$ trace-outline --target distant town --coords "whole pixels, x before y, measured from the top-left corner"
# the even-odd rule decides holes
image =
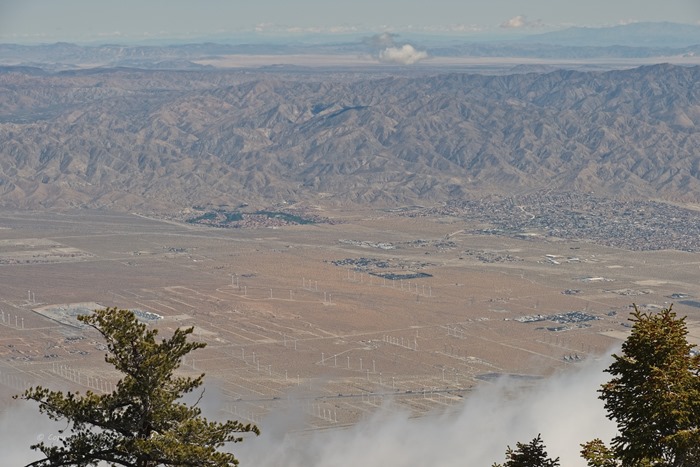
[[[467,222],[482,223],[490,226],[469,232],[496,235],[504,235],[522,238],[555,238],[585,240],[602,245],[636,251],[663,250],[675,250],[693,252],[700,251],[700,212],[654,201],[626,201],[597,197],[593,194],[536,192],[532,194],[499,199],[487,198],[476,200],[456,200],[447,202],[444,206],[404,212],[402,216],[448,216],[459,217]]]

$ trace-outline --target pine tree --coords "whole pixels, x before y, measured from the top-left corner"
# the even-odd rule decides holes
[[[549,458],[542,440],[540,434],[529,443],[525,444],[517,442],[515,451],[508,445],[506,452],[506,460],[505,464],[498,464],[494,463],[492,467],[559,467],[559,458],[553,459]]]
[[[97,329],[106,340],[108,351],[105,360],[123,374],[112,393],[98,394],[88,391],[84,394],[53,391],[39,386],[28,389],[19,397],[39,403],[39,410],[53,420],[67,420],[68,427],[60,445],[48,445],[43,442],[30,447],[42,452],[45,458],[27,465],[34,467],[78,466],[82,467],[102,465],[133,467],[179,466],[226,467],[237,465],[238,461],[232,454],[219,451],[225,444],[242,441],[241,433],[259,433],[257,426],[234,421],[212,422],[203,417],[196,403],[192,407],[178,400],[202,385],[204,375],[194,378],[175,375],[183,357],[191,351],[204,347],[204,343],[186,341],[193,328],[176,330],[172,337],[156,342],[158,331],[138,322],[132,311],[110,308],[79,317],[81,321]]]
[[[631,334],[623,344],[621,355],[614,355],[614,361],[606,371],[614,377],[599,390],[610,420],[616,421],[619,434],[612,439],[611,450],[623,466],[660,466],[687,467],[700,465],[700,356],[691,353],[693,346],[688,343],[686,337],[688,333],[684,317],[679,319],[670,307],[654,314],[640,312],[635,305],[631,320],[634,324]]]
[[[590,467],[615,467],[619,466],[619,463],[615,457],[613,452],[607,447],[603,441],[597,438],[582,445],[581,456],[587,460],[587,465]]]

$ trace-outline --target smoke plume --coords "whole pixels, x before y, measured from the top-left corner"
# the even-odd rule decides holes
[[[378,60],[383,63],[405,65],[411,65],[425,59],[429,58],[428,52],[418,50],[412,45],[407,43],[399,44],[396,41],[398,35],[386,32],[371,37],[364,40],[364,43],[370,47],[373,56]]]
[[[379,60],[386,63],[392,63],[406,65],[410,65],[429,57],[426,51],[419,51],[409,44],[406,44],[400,47],[389,47],[379,52]]]

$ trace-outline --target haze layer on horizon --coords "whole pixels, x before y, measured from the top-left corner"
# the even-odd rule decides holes
[[[294,2],[279,0],[263,0],[254,3],[237,0],[204,0],[197,2],[182,0],[125,0],[118,2],[96,2],[92,0],[0,0],[0,42],[25,43],[76,42],[140,42],[156,40],[195,41],[238,35],[266,41],[271,37],[288,40],[311,35],[338,36],[388,31],[392,32],[473,37],[504,37],[550,31],[575,26],[598,27],[638,22],[661,21],[700,24],[700,4],[695,0],[668,0],[662,3],[655,0],[590,0],[586,2],[562,2],[558,0],[492,0],[488,2],[457,2],[453,0],[435,0],[429,3],[417,0],[358,0],[351,2],[320,0],[298,0]]]

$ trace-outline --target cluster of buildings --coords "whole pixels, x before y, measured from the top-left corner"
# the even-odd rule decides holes
[[[442,206],[404,214],[412,216],[453,216],[481,224],[488,223],[493,227],[477,231],[482,234],[508,235],[523,238],[540,236],[579,240],[584,239],[600,244],[630,250],[657,250],[670,249],[695,252],[700,250],[700,212],[654,201],[623,201],[595,196],[588,193],[561,193],[539,192],[518,197],[500,198],[493,197],[477,200],[453,200]]]

